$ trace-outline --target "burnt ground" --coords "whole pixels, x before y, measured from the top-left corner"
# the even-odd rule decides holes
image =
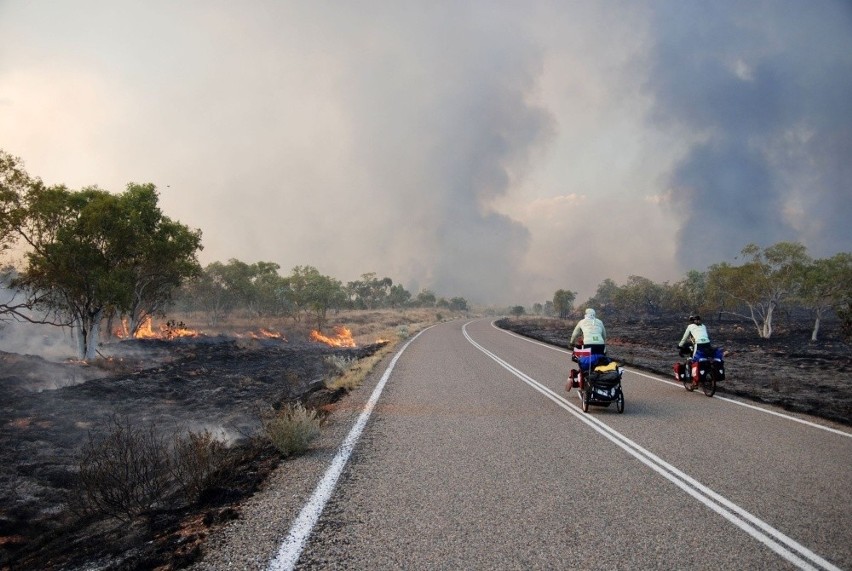
[[[240,502],[255,492],[281,460],[277,451],[257,437],[262,409],[298,400],[317,408],[342,396],[325,389],[322,380],[330,374],[326,356],[335,355],[358,358],[374,353],[382,346],[375,344],[353,349],[339,349],[305,341],[252,340],[223,336],[164,340],[135,340],[110,343],[103,351],[108,357],[88,366],[72,362],[51,362],[37,357],[0,352],[0,389],[4,393],[0,414],[0,570],[9,569],[181,569],[199,558],[209,531],[238,516]],[[79,515],[66,508],[73,503],[80,452],[90,437],[102,437],[113,414],[165,430],[209,430],[232,444],[228,476],[192,503],[181,502],[146,513],[128,525],[116,520]],[[746,323],[707,323],[715,344],[727,349],[727,379],[717,390],[852,426],[852,350],[828,327],[820,344],[809,343],[809,326],[782,328],[771,340],[760,340]],[[686,324],[679,321],[606,320],[610,355],[628,366],[669,376],[678,357],[675,346]],[[575,321],[533,318],[512,318],[501,321],[502,327],[565,348]]]
[[[0,569],[170,569],[184,567],[197,558],[208,529],[238,515],[233,506],[256,489],[280,462],[280,454],[259,435],[262,411],[296,400],[315,408],[341,396],[325,388],[323,380],[331,374],[328,355],[361,358],[377,351],[383,343],[354,348],[332,348],[318,343],[221,337],[133,340],[112,343],[103,348],[108,357],[90,366],[72,362],[58,363],[31,356],[0,352],[0,388],[4,398],[0,411]],[[80,453],[91,437],[97,440],[107,433],[113,418],[173,435],[177,431],[210,432],[230,443],[228,475],[193,503],[182,502],[144,514],[129,525],[116,520],[94,517],[72,510]]]
[[[713,344],[726,350],[726,380],[717,385],[717,393],[737,396],[778,406],[792,412],[804,413],[852,426],[852,346],[841,338],[838,327],[824,327],[818,343],[810,342],[811,331],[809,323],[779,325],[775,334],[769,340],[758,338],[754,326],[746,322],[712,322],[706,322]],[[608,338],[607,353],[611,358],[634,368],[673,377],[673,366],[679,359],[677,346],[687,325],[685,320],[663,319],[604,319]],[[577,320],[520,317],[503,319],[497,325],[528,337],[566,348]]]

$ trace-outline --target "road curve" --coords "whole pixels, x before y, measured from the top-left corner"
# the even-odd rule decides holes
[[[347,449],[340,471],[320,504],[301,510],[315,513],[315,521],[301,525],[302,542],[293,549],[294,515],[278,525],[279,539],[263,567],[244,564],[241,568],[305,569],[852,569],[852,435],[847,428],[799,416],[807,422],[717,398],[708,398],[649,375],[627,372],[624,379],[626,413],[617,415],[614,406],[581,413],[575,391],[566,394],[563,383],[571,363],[564,351],[496,329],[489,320],[446,322],[422,332],[362,389],[375,398],[368,417],[361,413],[357,439],[333,451],[337,459]],[[295,493],[303,506],[309,502],[305,491]]]

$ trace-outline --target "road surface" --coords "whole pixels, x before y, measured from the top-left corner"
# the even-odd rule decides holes
[[[331,468],[266,564],[271,569],[852,569],[852,431],[827,422],[686,391],[674,382],[629,370],[624,374],[625,412],[618,415],[614,406],[581,412],[576,390],[566,394],[565,377],[571,364],[566,351],[529,340],[496,328],[486,319],[444,323],[424,331],[403,348],[369,389],[372,399],[337,454],[337,473]]]

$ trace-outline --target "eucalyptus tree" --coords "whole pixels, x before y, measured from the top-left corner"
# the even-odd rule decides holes
[[[287,293],[289,289],[289,280],[279,274],[280,265],[270,262],[259,262],[255,264],[255,275],[253,279],[257,306],[256,310],[258,315],[284,316],[291,313],[292,307],[287,297]]]
[[[632,274],[628,279],[627,283],[617,288],[613,301],[619,310],[631,314],[658,315],[663,308],[667,297],[666,286],[658,284],[647,278]]]
[[[811,337],[812,341],[817,341],[822,319],[826,313],[833,309],[842,309],[843,305],[852,299],[852,253],[844,252],[829,258],[815,260],[805,268],[805,273],[799,297],[803,305],[811,311],[814,319],[814,324]]]
[[[596,307],[598,309],[605,309],[611,311],[615,311],[617,306],[617,298],[619,291],[619,287],[614,280],[607,278],[598,285],[595,295],[586,302],[587,305]]]
[[[196,271],[195,253],[200,247],[200,231],[192,231],[162,215],[157,205],[156,189],[151,185],[129,185],[125,193],[113,194],[94,186],[75,192],[62,185],[45,186],[40,179],[31,179],[26,185],[17,189],[6,217],[8,227],[26,247],[26,266],[15,283],[30,295],[35,305],[64,315],[74,328],[80,359],[95,358],[100,335],[101,320],[110,312],[131,313],[137,316],[158,310],[180,281]]]
[[[428,308],[431,307],[435,307],[437,302],[436,294],[432,290],[426,289],[422,289],[417,295],[415,299],[414,304],[420,307]]]
[[[411,293],[400,284],[391,285],[386,301],[388,306],[392,308],[398,308],[406,306],[411,301]]]
[[[726,263],[717,264],[708,269],[707,282],[708,292],[721,301],[727,298],[746,308],[749,313],[745,314],[734,311],[727,312],[752,320],[760,337],[769,339],[773,332],[773,319],[780,304],[787,299],[799,294],[804,284],[806,269],[811,262],[802,244],[790,242],[779,242],[765,249],[753,244],[748,245],[740,252],[744,262],[737,267]]]
[[[165,306],[171,301],[173,292],[186,280],[198,276],[202,270],[197,259],[197,252],[203,248],[200,230],[192,230],[164,215],[159,208],[157,191],[153,184],[140,185],[131,183],[123,194],[118,196],[121,228],[117,231],[127,240],[127,258],[120,263],[128,268],[132,281],[132,292],[129,305],[122,307],[128,315],[130,333],[135,334],[141,324],[150,317],[163,314]]]
[[[559,288],[554,294],[552,302],[553,308],[560,318],[566,319],[573,309],[573,304],[576,298],[576,292]]]
[[[20,216],[22,215],[21,200],[33,185],[42,184],[40,180],[27,174],[22,160],[0,149],[0,256],[22,241],[18,228],[21,223]],[[23,291],[19,282],[19,271],[9,262],[0,271],[0,290],[3,294],[0,298],[0,320],[15,320],[35,323],[59,325],[63,323],[62,316],[50,311],[37,315],[32,311],[47,294],[43,292]]]

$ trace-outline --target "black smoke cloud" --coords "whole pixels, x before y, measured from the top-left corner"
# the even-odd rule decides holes
[[[653,119],[662,127],[681,134],[689,146],[670,174],[669,187],[679,226],[677,257],[684,268],[702,269],[714,262],[732,259],[748,242],[766,246],[783,239],[805,243],[812,255],[825,256],[848,249],[852,241],[852,159],[852,6],[848,2],[823,0],[805,5],[794,1],[752,2],[672,2],[656,11],[652,29],[656,42],[651,52],[652,63],[648,86],[655,99]]]

